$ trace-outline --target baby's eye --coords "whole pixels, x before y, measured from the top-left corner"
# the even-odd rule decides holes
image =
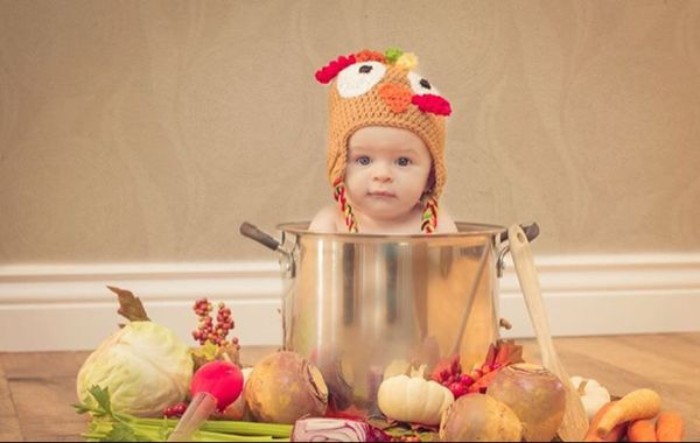
[[[407,166],[411,164],[411,160],[409,158],[405,157],[401,157],[397,159],[397,164],[400,166]]]
[[[368,62],[356,63],[351,65],[342,70],[338,75],[336,86],[341,97],[346,98],[359,96],[368,92],[382,79],[386,71],[386,65],[375,61],[366,61]]]
[[[370,164],[371,161],[369,157],[365,155],[361,156],[360,156],[355,160],[358,164],[362,165],[366,165]]]

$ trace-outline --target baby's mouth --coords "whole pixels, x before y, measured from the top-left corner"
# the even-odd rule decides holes
[[[393,192],[385,190],[375,190],[377,191],[372,191],[368,192],[369,197],[388,198],[393,198],[397,196],[393,193]]]

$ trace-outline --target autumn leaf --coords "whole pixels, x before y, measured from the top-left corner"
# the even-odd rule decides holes
[[[117,312],[120,315],[131,321],[150,321],[150,318],[148,317],[144,307],[139,298],[135,296],[131,291],[111,286],[106,287],[116,294],[117,294],[120,307]]]
[[[229,344],[224,346],[217,345],[208,340],[205,344],[192,351],[192,357],[195,364],[195,370],[207,363],[216,360],[227,361],[235,364],[241,367],[238,345]]]
[[[497,367],[502,367],[517,363],[520,363],[524,361],[522,355],[523,349],[521,345],[517,345],[514,340],[498,340],[497,345],[497,351],[494,359],[493,360],[493,365]]]

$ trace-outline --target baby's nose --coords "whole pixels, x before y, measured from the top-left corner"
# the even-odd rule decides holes
[[[392,180],[390,169],[388,166],[384,165],[378,161],[373,169],[374,180],[384,183]]]

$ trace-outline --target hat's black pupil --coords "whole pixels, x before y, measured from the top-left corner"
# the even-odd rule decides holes
[[[419,83],[420,83],[421,86],[427,89],[431,89],[431,86],[429,82],[425,79],[421,79]]]
[[[372,66],[370,65],[363,65],[359,68],[359,72],[362,73],[367,73],[371,72],[372,68]]]

